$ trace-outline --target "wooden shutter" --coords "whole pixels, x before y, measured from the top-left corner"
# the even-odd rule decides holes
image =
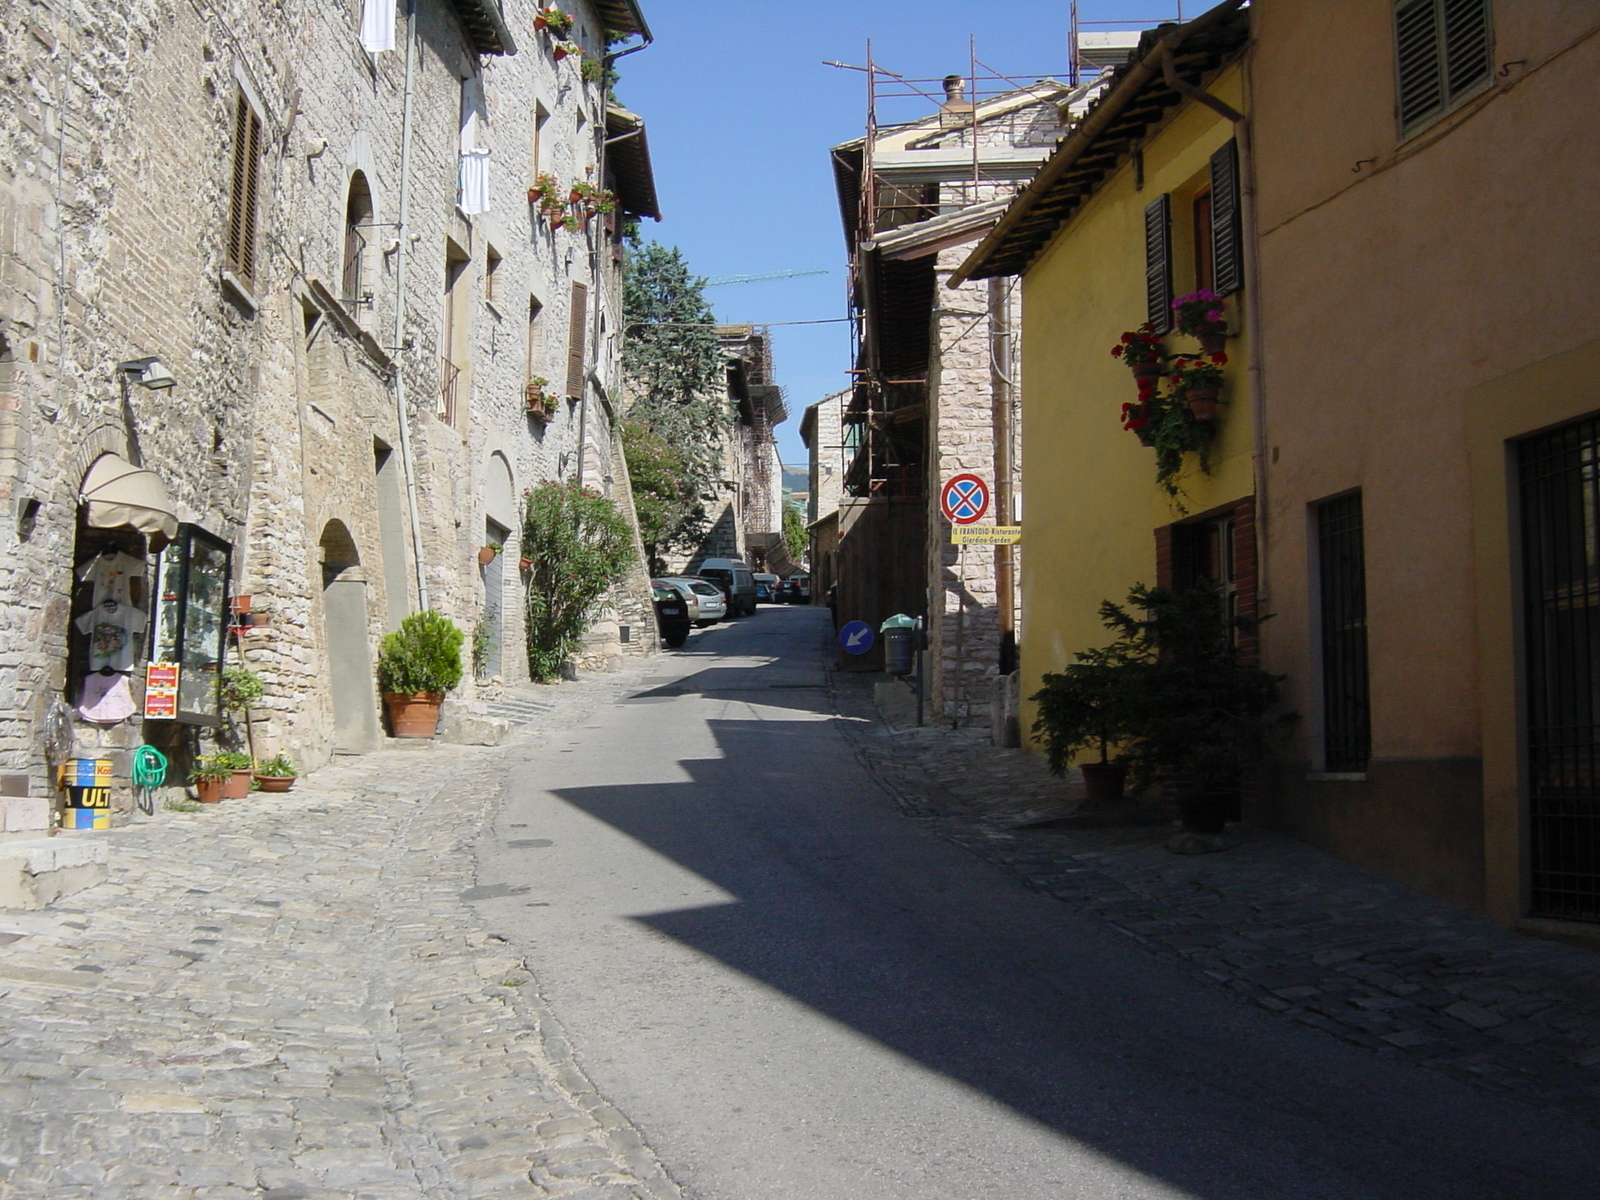
[[[1494,65],[1489,0],[1406,0],[1395,9],[1399,123],[1404,134],[1435,116],[1489,79]]]
[[[1412,0],[1397,7],[1395,14],[1399,120],[1402,132],[1442,108],[1442,74],[1439,51],[1439,26],[1436,0]]]
[[[1244,269],[1239,194],[1239,166],[1236,141],[1230,140],[1212,155],[1210,161],[1211,183],[1211,236],[1213,289],[1220,295],[1227,296],[1242,289],[1244,279]]]
[[[241,90],[237,93],[232,165],[232,184],[227,239],[227,259],[229,268],[246,283],[253,283],[256,258],[257,213],[259,193],[259,170],[262,136],[261,120]]]
[[[1166,334],[1172,327],[1171,235],[1170,196],[1163,193],[1145,209],[1146,276],[1147,282],[1147,319],[1157,332]]]
[[[1492,45],[1489,0],[1442,0],[1446,99],[1453,101],[1488,78],[1492,69]]]
[[[588,292],[588,286],[576,282],[571,285],[571,297],[569,315],[569,346],[565,395],[570,398],[581,399],[584,393]]]

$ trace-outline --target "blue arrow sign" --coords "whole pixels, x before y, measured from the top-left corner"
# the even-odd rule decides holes
[[[870,625],[863,621],[856,620],[847,623],[839,630],[839,640],[845,652],[858,655],[866,653],[873,647],[875,635]]]

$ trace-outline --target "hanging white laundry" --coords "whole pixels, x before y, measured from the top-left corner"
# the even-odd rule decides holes
[[[471,215],[489,211],[489,154],[486,150],[462,154],[460,161],[460,207],[462,212]]]
[[[490,155],[488,117],[481,75],[472,75],[461,80],[460,137],[460,209],[470,215],[489,211],[489,159]]]
[[[364,0],[364,6],[360,37],[364,49],[373,54],[395,50],[395,26],[396,20],[394,0]]]

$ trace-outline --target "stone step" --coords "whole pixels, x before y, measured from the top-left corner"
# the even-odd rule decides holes
[[[104,841],[87,834],[63,834],[56,837],[0,842],[0,908],[32,910],[42,909],[60,897],[104,881],[107,875],[108,848]]]

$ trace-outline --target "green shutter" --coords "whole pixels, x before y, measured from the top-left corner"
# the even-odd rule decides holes
[[[1240,200],[1239,162],[1236,141],[1230,140],[1211,156],[1211,231],[1214,290],[1223,297],[1239,291],[1244,286],[1244,270]]]
[[[1172,328],[1171,224],[1170,195],[1163,193],[1145,209],[1145,231],[1147,298],[1147,319],[1157,332],[1166,333]]]

